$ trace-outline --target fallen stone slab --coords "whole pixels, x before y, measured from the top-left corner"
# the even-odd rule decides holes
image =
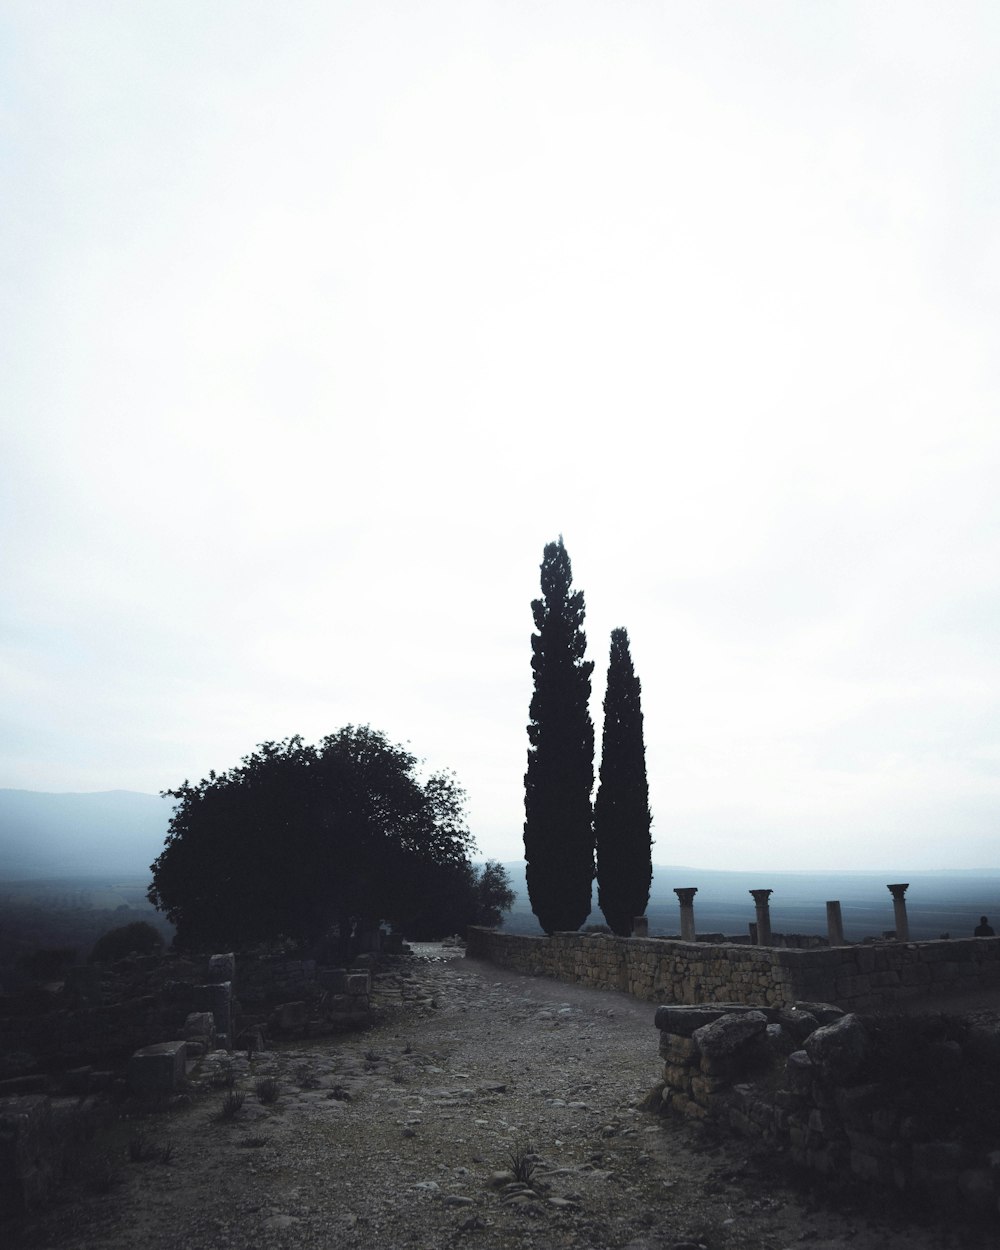
[[[185,1075],[186,1067],[187,1044],[186,1039],[154,1044],[136,1051],[129,1059],[127,1071],[127,1080],[130,1091],[136,1094],[175,1092]]]

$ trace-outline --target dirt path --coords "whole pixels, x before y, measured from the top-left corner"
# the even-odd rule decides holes
[[[703,1246],[710,1250],[834,1250],[976,1250],[997,1245],[996,1231],[909,1226],[890,1210],[841,1203],[838,1210],[785,1182],[774,1161],[675,1121],[652,1118],[637,1105],[659,1074],[653,1004],[540,979],[526,978],[461,958],[435,960],[380,980],[380,1023],[369,1032],[299,1044],[232,1061],[236,1089],[247,1097],[231,1118],[221,1115],[227,1094],[221,1056],[203,1065],[188,1104],[163,1114],[117,1124],[77,1183],[52,1210],[15,1225],[6,1244],[48,1250],[239,1250],[254,1248],[392,1250],[396,1247],[549,1248],[656,1250]],[[260,1102],[256,1084],[269,1076],[279,1083],[277,1102]],[[132,1163],[127,1150],[140,1134],[151,1158]],[[529,1181],[518,1186],[511,1174],[512,1157],[522,1157]]]

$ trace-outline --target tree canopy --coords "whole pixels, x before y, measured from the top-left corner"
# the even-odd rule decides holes
[[[404,930],[438,898],[469,897],[471,835],[465,824],[464,793],[450,773],[438,772],[421,782],[416,757],[368,726],[346,726],[312,747],[297,737],[265,743],[227,772],[166,792],[177,800],[163,852],[153,864],[149,898],[177,927],[177,941],[181,946],[244,945],[281,936],[304,943],[314,943],[336,926],[342,939],[357,925],[390,921]]]
[[[561,538],[545,546],[541,572],[542,598],[531,603],[536,632],[532,637],[533,694],[529,713],[524,836],[527,887],[532,908],[544,931],[577,930],[590,914],[594,865],[592,806],[594,732],[589,710],[592,663],[584,659],[587,638],[582,628],[585,611],[583,592],[573,591],[571,563]]]
[[[602,753],[594,817],[599,906],[613,932],[626,937],[631,933],[633,919],[645,912],[652,879],[650,815],[641,705],[641,686],[633,667],[627,631],[621,627],[612,631],[604,714]]]

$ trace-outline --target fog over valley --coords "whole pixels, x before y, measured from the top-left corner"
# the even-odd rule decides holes
[[[772,888],[771,905],[772,929],[777,933],[826,935],[825,901],[841,901],[845,936],[852,941],[893,929],[892,901],[887,884],[908,881],[907,906],[912,939],[969,936],[981,913],[1000,921],[1000,875],[970,870],[908,870],[905,864],[874,870],[835,872],[789,872],[774,868],[743,872],[654,863],[654,878],[647,914],[652,935],[679,933],[678,903],[673,889],[696,886],[695,911],[697,931],[745,935],[755,912],[749,889]],[[130,904],[138,905],[134,881],[148,882],[150,865],[162,849],[174,799],[128,791],[87,794],[55,794],[18,790],[0,790],[0,899],[4,883],[60,880],[68,891],[73,881],[133,879]],[[504,862],[518,897],[503,926],[512,932],[539,933],[525,889],[523,859]],[[602,924],[595,883],[590,924]]]

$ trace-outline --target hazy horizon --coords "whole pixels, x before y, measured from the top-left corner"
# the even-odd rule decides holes
[[[983,0],[683,5],[455,0],[135,5],[9,0],[0,13],[3,206],[0,348],[5,410],[0,437],[0,786],[45,793],[160,792],[232,767],[262,742],[368,724],[460,780],[481,856],[513,861],[521,854],[533,600],[544,546],[562,533],[585,604],[598,756],[610,630],[625,626],[642,689],[655,855],[731,868],[833,871],[875,863],[986,869],[1000,858],[1000,491],[1000,167],[997,156],[1000,8]]]

